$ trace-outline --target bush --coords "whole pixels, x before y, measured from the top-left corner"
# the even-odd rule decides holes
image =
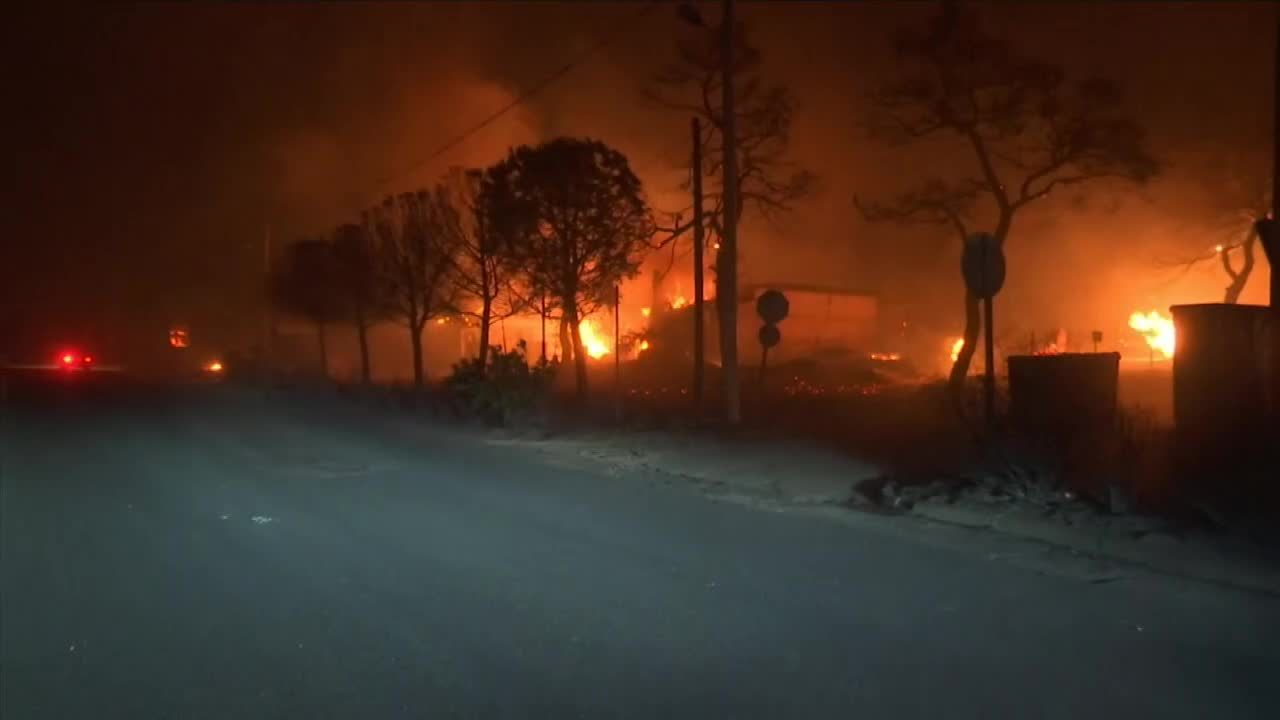
[[[540,361],[531,368],[527,359],[527,347],[523,340],[515,348],[505,351],[495,345],[488,354],[488,367],[482,370],[479,358],[469,358],[456,363],[445,383],[446,387],[469,413],[488,424],[507,427],[516,417],[532,415],[548,392],[558,364]]]

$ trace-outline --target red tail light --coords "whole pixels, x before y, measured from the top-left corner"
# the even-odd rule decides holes
[[[75,364],[75,355],[71,353],[64,353],[61,357],[61,361],[63,365],[70,366]]]

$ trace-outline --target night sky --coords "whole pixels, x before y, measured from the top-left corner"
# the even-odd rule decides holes
[[[1,268],[6,322],[18,331],[125,333],[144,317],[160,322],[198,316],[232,337],[253,311],[265,227],[281,242],[330,229],[387,193],[423,187],[453,164],[488,165],[510,145],[563,134],[595,136],[627,152],[657,207],[675,207],[689,120],[656,107],[640,93],[646,79],[674,58],[673,38],[686,31],[669,6],[644,12],[641,3],[410,4],[154,4],[24,6],[12,11],[6,27],[15,178]],[[1073,74],[1102,73],[1121,83],[1168,172],[1142,190],[1066,198],[1026,219],[1011,242],[1010,305],[1029,322],[1111,322],[1134,306],[1217,299],[1224,279],[1212,267],[1182,277],[1162,268],[1157,259],[1186,256],[1214,243],[1199,229],[1217,203],[1221,167],[1265,175],[1270,157],[1273,9],[1265,3],[1003,3],[982,7],[991,28]],[[851,196],[887,194],[915,180],[922,166],[970,161],[943,151],[935,160],[883,147],[857,127],[865,96],[891,66],[890,35],[894,26],[922,21],[934,6],[890,3],[746,3],[741,10],[765,56],[766,75],[791,85],[799,101],[793,157],[822,177],[822,190],[776,228],[748,216],[744,228],[746,280],[790,279],[877,287],[888,298],[956,314],[961,285],[944,232],[865,225],[852,210]],[[624,28],[606,48],[503,119],[429,164],[422,159],[619,27]],[[1265,295],[1265,268],[1244,296],[1255,302]]]

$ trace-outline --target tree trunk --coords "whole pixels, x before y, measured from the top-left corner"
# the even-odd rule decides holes
[[[576,380],[575,390],[577,399],[580,403],[586,400],[587,386],[587,356],[583,346],[580,330],[580,324],[576,309],[570,305],[565,308],[565,316],[569,324]]]
[[[357,307],[356,325],[361,365],[361,380],[362,384],[367,385],[371,383],[371,367],[368,343],[368,331],[369,327],[365,319],[363,308]]]
[[[574,355],[574,346],[571,339],[571,335],[568,322],[563,313],[559,325],[559,331],[560,359],[561,363],[567,363],[572,362]]]
[[[320,363],[321,375],[326,379],[329,377],[327,349],[326,324],[322,321],[318,321],[316,329]]]
[[[717,264],[717,289],[716,304],[718,324],[718,337],[721,363],[720,369],[725,418],[726,422],[732,425],[740,422],[740,410],[738,394],[737,331],[736,285],[723,271],[726,266],[723,262],[726,252],[722,245]]]
[[[1230,258],[1230,249],[1225,249],[1220,253],[1223,266],[1231,280],[1225,290],[1224,303],[1229,304],[1236,304],[1248,281],[1255,264],[1256,234],[1251,234],[1241,246],[1244,259],[1242,268],[1237,272],[1232,265]]]
[[[412,355],[414,384],[415,388],[422,388],[425,383],[423,343],[422,334],[425,321],[421,324],[414,323],[410,325],[410,335]]]
[[[490,331],[492,319],[492,299],[485,296],[482,305],[478,354],[479,368],[481,377],[485,376],[487,369],[487,362],[489,353]]]
[[[965,384],[973,357],[977,349],[979,335],[982,328],[979,299],[966,291],[964,300],[965,324],[963,337],[964,343],[957,356],[950,373],[949,382],[952,393],[957,402],[963,401]]]

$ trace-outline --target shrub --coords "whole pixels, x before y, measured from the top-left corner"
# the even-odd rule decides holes
[[[455,364],[445,383],[446,388],[458,399],[466,411],[488,424],[506,427],[515,417],[528,416],[536,409],[549,390],[558,363],[540,362],[532,366],[528,363],[526,344],[522,339],[515,348],[505,351],[495,345],[488,355],[488,366],[483,372],[478,358],[465,359]]]

